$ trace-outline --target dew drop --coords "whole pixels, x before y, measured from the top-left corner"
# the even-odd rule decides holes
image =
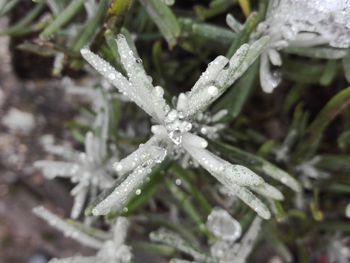
[[[218,88],[212,85],[213,86],[209,86],[207,90],[210,95],[215,96],[218,94]]]

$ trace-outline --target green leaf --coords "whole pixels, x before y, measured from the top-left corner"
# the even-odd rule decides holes
[[[331,60],[329,60],[326,64],[324,70],[324,71],[320,79],[320,84],[323,86],[327,86],[331,84],[335,78],[337,74],[338,70],[338,66],[337,61]]]
[[[292,47],[288,47],[284,49],[283,48],[283,52],[291,54],[299,55],[300,56],[313,58],[332,59],[338,59],[343,58],[346,54],[346,50],[342,49],[329,48],[321,47],[301,48]]]
[[[123,25],[126,18],[128,12],[132,4],[132,0],[113,0],[108,11],[108,18],[106,23],[107,25],[107,29],[111,30],[114,34],[119,33]]]
[[[347,55],[344,57],[342,61],[344,73],[346,79],[350,84],[350,51],[348,51]]]
[[[73,0],[75,1],[71,1],[69,5],[63,10],[61,14],[56,17],[44,30],[40,35],[40,38],[44,39],[48,39],[59,30],[73,18],[80,10],[83,6],[86,0]]]
[[[180,26],[175,16],[169,7],[163,1],[159,0],[139,0],[144,7],[151,18],[157,26],[164,37],[167,41],[170,48],[173,48],[176,44],[181,31]]]
[[[5,31],[0,33],[0,37],[1,35],[18,36],[23,35],[29,33],[33,31],[33,29],[30,24],[37,18],[42,11],[44,9],[45,5],[44,3],[40,3],[35,5],[35,6],[32,10],[27,13],[27,15],[14,25],[9,28]]]
[[[5,0],[0,7],[0,17],[4,16],[5,15],[18,5],[18,3],[22,0],[11,0],[7,1]]]
[[[90,41],[91,41],[101,25],[103,19],[106,13],[108,7],[109,1],[110,0],[101,0],[99,4],[96,13],[84,26],[81,31],[73,41],[71,45],[71,50],[76,53],[78,53],[84,46],[88,45]]]
[[[225,154],[225,156],[233,162],[239,164],[243,165],[254,171],[258,173],[262,173],[280,182],[298,193],[300,190],[300,186],[298,182],[294,178],[284,171],[273,164],[256,155],[246,152],[233,146],[217,142],[211,141],[211,145],[218,150]]]
[[[245,43],[247,43],[249,39],[251,34],[256,27],[259,21],[259,16],[257,12],[252,12],[249,16],[244,24],[244,25],[243,29],[239,32],[237,34],[226,55],[227,57],[231,57],[238,49],[239,47]]]
[[[232,31],[219,26],[207,23],[201,23],[189,18],[180,18],[179,20],[182,30],[182,37],[193,43],[196,47],[200,46],[206,49],[210,48],[214,50],[219,53],[222,53],[221,49],[225,49],[229,47],[232,42],[235,38],[235,34]]]
[[[300,143],[295,153],[295,157],[298,163],[305,161],[312,157],[318,148],[320,142],[322,138],[323,134],[325,130],[333,120],[345,110],[349,108],[350,104],[350,88],[346,88],[337,93],[334,97],[329,100],[329,101],[316,117],[307,129],[306,134],[304,138]]]

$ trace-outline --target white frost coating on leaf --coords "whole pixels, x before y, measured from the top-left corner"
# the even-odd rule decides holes
[[[118,174],[123,175],[133,170],[137,167],[150,160],[155,158],[155,156],[159,156],[163,151],[160,147],[154,146],[156,140],[153,136],[149,141],[144,144],[139,146],[137,150],[136,150],[126,157],[118,162],[114,163],[113,166],[115,170],[116,170]]]
[[[126,240],[127,234],[128,228],[129,230],[130,223],[128,219],[124,217],[118,217],[114,226],[113,232],[114,234],[114,244],[117,246],[124,244]]]
[[[102,241],[96,239],[80,231],[73,226],[69,224],[59,217],[52,213],[48,210],[41,206],[33,208],[33,212],[34,214],[43,219],[49,224],[53,227],[59,230],[64,233],[64,235],[73,239],[76,240],[82,244],[92,248],[98,249],[102,247],[103,244]]]
[[[265,21],[259,24],[256,35],[266,35],[270,36],[270,44],[262,58],[260,66],[260,79],[262,88],[265,92],[270,93],[276,88],[280,81],[279,75],[274,72],[270,72],[270,63],[279,67],[282,63],[278,50],[279,51],[287,47],[313,47],[321,45],[327,45],[337,48],[346,48],[350,47],[350,0],[270,0],[268,10]],[[336,54],[334,59],[338,59],[342,52],[335,50]],[[344,52],[342,56],[346,56]]]
[[[97,191],[105,189],[111,186],[113,181],[112,177],[106,169],[104,162],[106,158],[106,149],[105,140],[95,136],[91,132],[87,132],[85,140],[85,152],[77,153],[68,149],[66,154],[63,147],[52,146],[48,147],[55,153],[58,153],[64,157],[70,157],[70,162],[54,161],[38,161],[34,163],[34,167],[41,169],[44,175],[50,179],[58,177],[70,178],[71,182],[76,184],[71,193],[74,197],[74,202],[71,214],[72,218],[78,218],[84,206],[89,191]]]
[[[184,143],[184,147],[191,156],[204,168],[210,173],[214,176],[224,185],[229,188],[233,185],[238,184],[244,186],[248,186],[259,185],[263,183],[263,179],[247,168],[243,166],[239,165],[233,165],[208,151],[209,150],[198,148]]]
[[[160,86],[153,87],[151,78],[146,74],[140,59],[136,58],[123,36],[119,35],[117,41],[122,63],[127,73],[127,78],[114,70],[107,62],[85,48],[81,52],[84,58],[123,93],[139,106],[157,122],[150,128],[154,135],[149,142],[139,148],[133,153],[114,165],[115,170],[121,175],[129,174],[112,192],[93,209],[93,214],[98,215],[108,213],[112,207],[122,209],[129,197],[136,192],[150,172],[155,163],[151,156],[156,155],[164,150],[176,159],[182,154],[184,160],[189,160],[191,155],[193,161],[201,165],[234,193],[238,189],[238,196],[265,218],[269,217],[264,205],[249,191],[239,187],[260,186],[264,182],[262,178],[243,166],[233,165],[205,150],[208,144],[199,134],[203,135],[209,138],[216,138],[218,132],[226,126],[216,122],[225,116],[226,110],[211,117],[201,113],[240,77],[265,49],[269,42],[269,37],[265,36],[251,44],[244,44],[230,59],[220,56],[210,63],[205,71],[189,92],[180,94],[177,100],[176,109],[171,109],[164,99],[164,91]],[[270,198],[282,199],[275,188],[266,187],[260,191],[267,195],[268,190],[272,190]]]
[[[134,195],[137,189],[142,186],[142,185],[150,173],[153,167],[162,162],[166,155],[166,150],[158,147],[158,153],[155,152],[153,158],[148,160],[137,167],[132,173],[128,175],[126,179],[119,185],[103,200],[93,208],[92,212],[94,216],[100,215],[104,215],[108,213],[112,208],[119,210],[123,208],[130,197]]]
[[[198,90],[208,86],[212,84],[216,79],[221,70],[226,66],[229,61],[226,57],[222,56],[218,56],[218,57],[213,60],[213,61],[209,63],[207,69],[202,73],[200,77],[194,85],[192,89],[191,88],[191,92],[197,92]]]
[[[234,247],[233,251],[235,255],[230,258],[234,258],[236,263],[245,263],[247,258],[251,252],[254,246],[254,240],[255,242],[260,231],[262,222],[260,218],[256,217],[240,242],[236,247]]]
[[[237,33],[238,32],[242,30],[243,29],[243,25],[238,21],[235,19],[233,15],[229,14],[226,17],[226,22],[227,24],[231,29],[232,30]]]
[[[208,216],[206,224],[208,228],[208,230],[212,232],[217,238],[227,242],[234,242],[238,239],[240,238],[242,231],[240,223],[229,214],[226,210],[219,208],[214,208],[210,214]]]
[[[158,94],[161,96],[156,96],[153,91],[152,78],[147,75],[142,65],[142,61],[138,58],[135,57],[133,51],[129,47],[124,36],[119,34],[117,40],[118,50],[120,53],[121,62],[123,65],[132,86],[135,88],[137,96],[148,114],[158,120],[158,121],[164,118],[167,112],[163,110],[166,106],[165,100],[162,99],[162,93]],[[154,102],[157,102],[157,105],[154,105]]]
[[[89,262],[97,263],[129,263],[132,258],[131,248],[125,244],[124,245],[129,225],[129,223],[127,219],[123,217],[118,217],[113,228],[113,238],[101,243],[99,247],[95,247],[99,250],[95,256],[87,257],[76,256],[68,258],[62,259],[54,259],[49,262],[51,263],[91,263]]]
[[[192,248],[191,244],[190,244],[184,240],[181,236],[169,230],[167,230],[163,228],[162,228],[158,230],[150,233],[150,237],[151,241],[160,242],[175,248],[180,251],[187,254],[192,256],[196,261],[202,262],[206,262],[206,256],[204,255]]]
[[[236,185],[231,185],[228,192],[229,194],[237,196],[239,198],[250,207],[260,216],[265,219],[269,219],[271,216],[271,214],[267,207],[250,191],[246,188]]]
[[[276,180],[281,182],[283,184],[290,188],[296,192],[300,192],[301,191],[301,187],[297,180],[290,175],[284,171],[275,166],[274,166],[269,163],[264,163],[262,167],[262,169],[266,174],[267,175]]]
[[[280,201],[284,199],[283,195],[278,189],[273,186],[266,183],[261,184],[263,185],[249,187],[257,193],[268,198],[269,198],[277,200],[281,200]]]
[[[86,186],[79,188],[79,191],[75,191],[77,192],[72,194],[75,196],[73,206],[71,210],[71,218],[75,218],[74,219],[78,218],[82,211],[85,203],[88,192],[88,188]],[[78,188],[75,187],[73,190]],[[78,184],[77,186],[79,186]]]

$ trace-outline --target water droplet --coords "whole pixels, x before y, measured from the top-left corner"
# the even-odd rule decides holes
[[[181,179],[176,179],[175,182],[176,185],[180,186],[182,182],[181,183]]]
[[[218,94],[218,88],[212,85],[213,86],[209,86],[207,90],[210,95],[215,96]]]
[[[135,192],[136,195],[140,195],[141,193],[141,189],[137,189]]]
[[[238,221],[233,218],[227,211],[220,208],[215,208],[210,214],[208,217],[207,222],[207,226],[209,230],[210,231],[218,238],[225,241],[233,242],[237,240],[241,235],[242,230],[240,225]]]

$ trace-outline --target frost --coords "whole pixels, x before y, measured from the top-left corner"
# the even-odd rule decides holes
[[[218,208],[213,210],[211,214],[208,217],[207,225],[209,230],[214,234],[217,239],[214,243],[210,244],[210,255],[203,254],[198,251],[188,242],[186,241],[178,234],[169,230],[162,228],[150,234],[150,239],[155,242],[159,242],[174,248],[179,251],[192,257],[194,261],[185,261],[181,259],[173,259],[169,262],[201,262],[210,263],[214,262],[227,263],[235,262],[236,263],[246,263],[247,258],[254,246],[256,240],[260,231],[261,224],[262,220],[258,217],[255,218],[244,235],[240,240],[241,232],[240,224],[234,219],[224,210]]]
[[[92,262],[107,263],[128,263],[132,259],[131,248],[125,245],[126,234],[129,226],[129,223],[127,219],[123,217],[118,217],[115,223],[113,231],[113,238],[102,243],[102,245],[98,248],[99,250],[95,256],[89,257],[75,256],[70,258],[58,259],[53,259],[48,263],[88,263]]]
[[[153,86],[151,77],[147,75],[140,60],[129,47],[123,35],[119,35],[116,40],[122,63],[126,73],[126,77],[116,70],[112,66],[97,55],[86,49],[81,50],[82,56],[99,72],[122,93],[152,117],[155,123],[151,128],[153,137],[124,159],[114,165],[116,172],[121,176],[126,176],[125,180],[118,185],[107,197],[94,207],[92,211],[94,215],[105,215],[113,208],[119,210],[124,207],[126,202],[143,183],[154,166],[164,160],[166,156],[173,156],[182,155],[193,160],[205,169],[234,194],[249,205],[261,216],[266,219],[270,217],[270,213],[263,203],[258,199],[247,188],[260,193],[273,199],[282,200],[282,194],[275,188],[266,184],[263,179],[247,168],[239,165],[233,165],[205,149],[209,143],[199,134],[215,136],[209,125],[204,125],[200,123],[203,118],[203,112],[233,84],[257,58],[265,48],[269,41],[269,37],[264,37],[251,44],[244,44],[230,59],[220,56],[212,61],[190,91],[179,94],[175,108],[171,108],[164,99],[164,89],[159,86]],[[220,111],[205,123],[214,125],[212,129],[220,130],[221,126],[214,124],[226,114]]]
[[[338,49],[328,53],[328,58],[338,59],[346,54],[343,49],[350,47],[350,0],[270,0],[265,20],[258,25],[256,33],[252,35],[252,40],[258,36],[265,35],[270,37],[270,43],[261,57],[260,70],[260,80],[262,88],[266,93],[270,93],[277,87],[281,80],[280,72],[277,70],[272,70],[270,66],[279,67],[282,63],[281,56],[278,52],[288,47],[293,48],[301,48],[325,45]],[[233,31],[237,32],[242,30],[242,26],[232,15],[228,15],[226,20],[228,25]],[[330,57],[333,52],[334,57]]]
[[[203,262],[207,262],[206,259],[207,257],[194,249],[194,248],[179,235],[169,230],[167,230],[163,228],[162,228],[157,231],[153,232],[151,232],[150,237],[151,241],[158,242],[171,246],[184,253],[191,255],[196,261]]]
[[[41,206],[33,208],[33,212],[34,214],[43,219],[51,226],[64,233],[64,235],[73,239],[81,243],[82,244],[92,248],[99,249],[103,246],[103,242],[92,237],[80,231],[73,226],[69,224],[65,221],[48,210]]]
[[[98,250],[97,255],[88,257],[77,256],[61,259],[53,259],[48,263],[87,263],[91,262],[112,263],[128,263],[132,259],[131,248],[125,244],[126,236],[129,225],[128,219],[121,217],[117,218],[113,228],[113,235],[112,239],[104,240],[100,240],[81,231],[41,206],[33,209],[33,211],[36,215],[45,220],[53,227],[62,232],[67,236],[81,243],[82,244]]]
[[[34,116],[30,113],[22,111],[19,110],[15,108],[11,108],[3,118],[2,120],[2,124],[6,126],[9,129],[14,132],[19,132],[24,134],[28,134],[33,130],[35,125],[35,121]]]
[[[62,161],[48,161],[44,160],[35,162],[34,167],[41,169],[43,173],[47,178],[52,179],[56,177],[65,177],[70,179],[70,180],[77,185],[72,189],[71,193],[74,197],[74,203],[71,214],[71,218],[78,218],[86,202],[88,194],[96,191],[96,190],[100,191],[111,186],[113,182],[113,179],[109,171],[107,171],[105,167],[106,151],[106,145],[97,137],[91,132],[87,132],[85,140],[85,152],[75,152],[68,148],[57,146],[47,146],[48,151],[61,156],[67,160],[66,162]]]

